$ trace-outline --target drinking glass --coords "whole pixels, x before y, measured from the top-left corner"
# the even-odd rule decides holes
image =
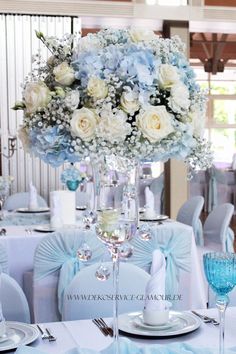
[[[225,316],[225,311],[229,302],[228,293],[234,288],[236,279],[236,254],[231,253],[217,252],[212,252],[204,255],[203,258],[205,275],[209,284],[212,289],[216,294],[216,306],[219,312],[220,325],[219,342],[219,354],[224,354],[224,338]]]
[[[114,291],[113,312],[113,326],[114,348],[114,354],[119,354],[119,341],[118,318],[118,301],[119,293],[118,295],[119,285],[119,262],[120,258],[129,258],[132,254],[133,250],[132,246],[128,244],[135,234],[137,229],[137,224],[136,220],[131,220],[123,219],[123,216],[119,210],[115,209],[107,209],[109,210],[104,210],[100,213],[96,227],[97,237],[107,246],[112,258],[113,266],[113,287]]]

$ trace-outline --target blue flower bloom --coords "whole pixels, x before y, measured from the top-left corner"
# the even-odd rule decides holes
[[[49,127],[45,129],[35,128],[30,131],[29,136],[31,147],[32,152],[41,159],[54,167],[60,166],[63,162],[67,160],[73,162],[74,162],[79,160],[78,156],[75,156],[74,152],[70,150],[70,142],[69,144],[70,135],[65,131],[61,131],[57,126]]]

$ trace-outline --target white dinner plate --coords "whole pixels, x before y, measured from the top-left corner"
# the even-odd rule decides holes
[[[170,321],[176,321],[176,324],[170,327],[165,328],[156,330],[151,326],[149,326],[153,328],[145,328],[137,324],[137,318],[142,314],[139,312],[129,313],[123,314],[119,316],[118,321],[119,330],[128,334],[139,336],[156,337],[169,337],[181,335],[192,332],[199,328],[201,324],[201,320],[196,316],[191,313],[186,312],[182,312],[170,311]]]
[[[166,215],[158,215],[154,217],[150,218],[145,217],[145,215],[144,215],[140,217],[140,221],[156,222],[159,222],[167,220],[169,217]]]
[[[52,225],[48,224],[45,224],[47,225],[35,225],[33,228],[34,231],[45,233],[52,232],[56,231],[56,229],[50,226]]]
[[[6,324],[6,335],[4,336],[4,340],[0,341],[0,352],[5,352],[5,351],[14,349],[20,346],[29,344],[36,340],[40,334],[37,328],[29,324],[24,323],[7,321]]]
[[[23,213],[44,213],[49,211],[50,209],[47,207],[41,207],[33,210],[29,210],[29,208],[20,208],[16,209],[16,212]]]

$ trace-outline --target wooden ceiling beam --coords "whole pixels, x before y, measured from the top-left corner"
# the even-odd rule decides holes
[[[209,59],[210,57],[210,53],[208,49],[207,44],[206,38],[204,33],[201,33],[201,36],[204,42],[201,43],[201,44],[206,55],[206,58]]]
[[[222,34],[220,39],[221,43],[216,44],[213,44],[213,55],[212,74],[216,74],[217,72],[218,63],[221,58],[222,53],[225,46],[228,35],[229,34]],[[215,41],[215,35],[218,36],[215,34],[213,34],[213,38]]]

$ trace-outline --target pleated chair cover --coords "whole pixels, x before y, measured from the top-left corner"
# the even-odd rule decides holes
[[[229,198],[228,193],[227,178],[225,172],[218,169],[214,167],[212,167],[207,171],[208,187],[207,209],[208,212],[211,212],[216,206],[229,201],[230,197]]]
[[[0,243],[0,274],[1,272],[9,274],[8,273],[8,258],[6,250],[4,246]]]
[[[27,192],[23,192],[21,193],[17,193],[13,194],[7,198],[4,204],[3,208],[6,210],[14,210],[20,208],[27,208],[29,204],[29,193]],[[41,207],[48,207],[47,203],[44,198],[39,195],[37,196],[38,206]]]
[[[229,226],[234,210],[234,206],[229,203],[224,203],[224,204],[217,206],[208,216],[205,222],[203,227],[204,239],[204,245],[207,250],[229,252],[234,252],[234,246],[233,248],[234,238],[234,232]]]
[[[191,237],[186,236],[186,232],[179,229],[162,229],[157,227],[152,229],[152,238],[148,241],[144,241],[137,237],[130,241],[134,248],[134,253],[130,260],[130,262],[140,267],[150,273],[150,269],[153,261],[153,253],[156,249],[160,249],[166,257],[166,294],[170,295],[172,299],[177,294],[179,294],[179,289],[180,271],[190,272],[191,268],[191,261],[190,263],[192,241]],[[173,309],[178,305],[173,300]],[[178,233],[178,237],[176,237],[176,232]]]
[[[106,248],[97,238],[95,232],[89,231],[66,229],[64,229],[45,237],[40,243],[35,252],[34,265],[34,313],[36,321],[51,321],[59,318],[62,310],[62,302],[65,288],[69,285],[76,273],[83,268],[99,261],[107,252]],[[77,251],[85,242],[90,248],[92,252],[92,256],[90,260],[86,261],[79,260],[77,256]],[[44,300],[49,302],[54,308],[54,311],[51,307],[45,317],[42,317],[43,305]],[[45,299],[48,293],[49,299]]]
[[[202,224],[200,219],[200,215],[203,207],[204,202],[204,198],[201,196],[195,196],[186,201],[179,210],[177,215],[176,220],[180,222],[193,227],[194,234],[196,243],[198,245],[203,246],[204,242],[203,237],[203,231]]]

